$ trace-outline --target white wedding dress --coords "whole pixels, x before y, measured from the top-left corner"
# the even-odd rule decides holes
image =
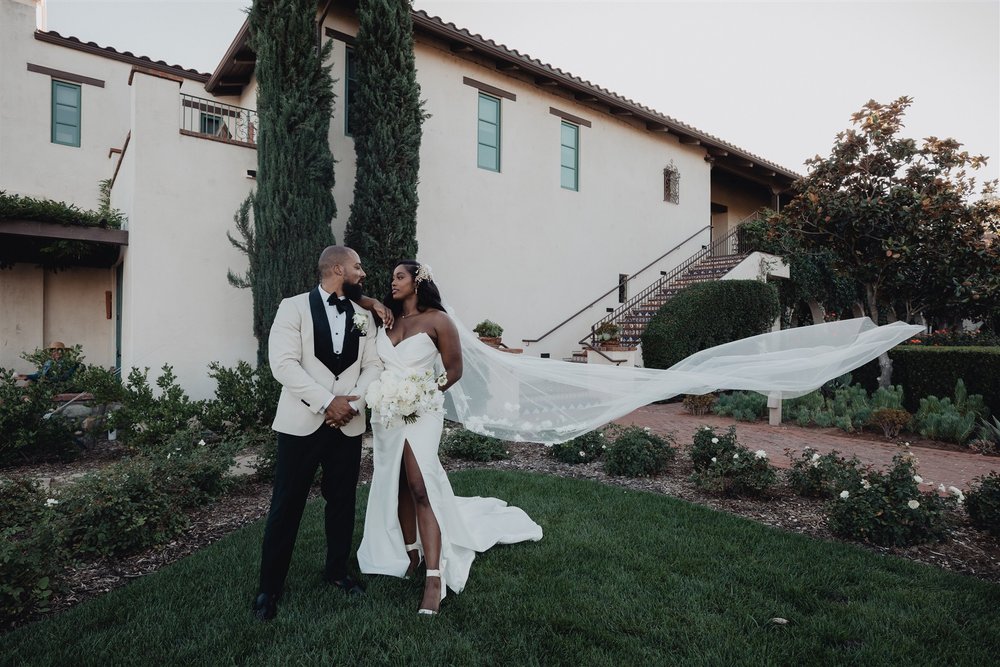
[[[542,529],[524,511],[496,498],[456,497],[438,457],[438,452],[443,426],[443,414],[421,415],[415,422],[385,429],[379,420],[373,419],[374,449],[374,471],[366,513],[363,538],[358,553],[359,567],[364,574],[379,574],[403,577],[410,564],[398,518],[398,493],[404,443],[408,442],[420,469],[431,505],[441,533],[442,600],[448,588],[457,593],[464,589],[475,556],[497,544],[509,544],[542,539]],[[387,371],[403,372],[433,370],[439,358],[438,351],[431,337],[422,332],[404,339],[395,347],[381,327],[376,337],[377,349]]]

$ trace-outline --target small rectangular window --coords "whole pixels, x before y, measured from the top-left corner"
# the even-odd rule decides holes
[[[355,130],[354,109],[354,103],[357,87],[356,56],[353,48],[348,47],[346,50],[345,81],[345,134],[348,136],[353,136]]]
[[[51,142],[69,146],[79,147],[81,142],[81,86],[60,81],[52,80],[52,89]]]
[[[478,102],[478,130],[477,134],[478,154],[478,164],[479,168],[500,172],[500,99],[480,92]]]
[[[561,187],[567,189],[575,191],[579,190],[579,126],[563,121],[561,125]]]
[[[664,201],[676,204],[679,204],[679,183],[680,175],[678,170],[672,166],[668,166],[663,170],[664,196]]]
[[[222,117],[218,115],[201,112],[200,117],[200,132],[206,134],[214,136],[219,134],[222,127]]]

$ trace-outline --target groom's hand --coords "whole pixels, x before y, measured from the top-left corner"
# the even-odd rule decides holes
[[[359,400],[359,396],[335,396],[326,409],[324,417],[325,421],[329,426],[338,428],[348,423],[359,412],[349,405],[351,401]]]

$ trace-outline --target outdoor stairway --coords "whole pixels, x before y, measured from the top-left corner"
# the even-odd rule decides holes
[[[710,256],[691,267],[676,279],[668,282],[657,292],[631,310],[618,322],[620,329],[620,338],[623,345],[634,346],[639,344],[645,328],[664,303],[675,295],[683,288],[696,283],[719,280],[741,262],[748,255],[740,254],[738,255]]]
[[[624,346],[637,346],[641,341],[641,335],[652,318],[665,302],[674,296],[683,288],[695,283],[719,280],[747,257],[748,253],[723,255],[708,255],[674,278],[665,280],[662,286],[621,316],[616,321],[620,329],[620,344]],[[564,360],[581,363],[587,363],[587,349],[573,351],[573,356]]]

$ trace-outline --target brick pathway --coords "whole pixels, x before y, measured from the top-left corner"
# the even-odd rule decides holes
[[[803,428],[793,425],[770,426],[765,422],[748,423],[714,415],[693,416],[684,412],[680,403],[644,406],[618,420],[618,424],[648,427],[657,432],[674,433],[679,445],[690,444],[693,433],[699,426],[708,425],[720,430],[735,425],[739,442],[752,450],[766,450],[773,465],[786,469],[791,465],[783,450],[787,448],[800,451],[808,445],[823,454],[835,449],[847,457],[855,455],[863,462],[882,468],[887,466],[898,449],[896,445],[877,438],[874,434],[866,434],[865,438],[850,436],[837,429]],[[925,480],[924,489],[936,488],[937,484],[952,485],[967,491],[972,480],[993,470],[1000,472],[1000,457],[986,457],[978,454],[921,447],[915,444],[910,449],[918,458],[917,471]]]

